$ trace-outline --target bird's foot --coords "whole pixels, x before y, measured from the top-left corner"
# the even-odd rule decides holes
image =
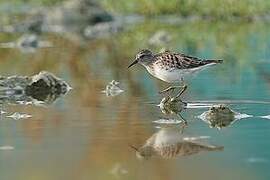
[[[188,125],[187,121],[183,119],[183,123],[181,123],[181,126],[180,129],[181,127],[180,132],[182,135],[184,131],[184,129],[188,127]]]
[[[182,121],[182,123],[180,125],[180,131],[182,135],[184,130],[184,129],[188,127],[188,123],[186,119],[184,118],[183,117],[181,114],[177,114],[177,115]]]

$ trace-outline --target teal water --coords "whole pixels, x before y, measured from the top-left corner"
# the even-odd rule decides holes
[[[15,120],[2,114],[0,125],[0,169],[1,179],[84,179],[218,179],[269,179],[270,175],[268,168],[270,163],[269,142],[270,119],[260,117],[270,114],[269,108],[270,82],[269,76],[270,72],[269,50],[270,44],[269,24],[260,23],[246,24],[234,23],[228,24],[191,23],[176,25],[151,23],[133,25],[125,31],[107,38],[81,43],[56,34],[43,34],[41,38],[52,42],[55,47],[38,49],[33,53],[24,53],[17,49],[0,49],[0,71],[2,76],[21,75],[32,75],[44,70],[51,72],[60,77],[72,86],[72,90],[49,106],[19,105],[4,104],[2,108],[9,115],[17,112],[29,114],[31,118]],[[187,109],[180,113],[188,122],[188,127],[184,129],[183,136],[210,136],[206,144],[224,146],[224,150],[215,152],[203,152],[188,156],[178,156],[171,158],[164,158],[156,156],[146,160],[138,159],[130,145],[141,147],[154,133],[159,132],[158,125],[153,122],[161,118],[178,118],[174,115],[168,116],[162,113],[157,105],[163,97],[157,92],[168,85],[153,78],[142,68],[138,66],[128,70],[127,67],[138,50],[147,47],[157,51],[164,46],[169,49],[205,58],[223,58],[225,63],[204,70],[186,80],[189,89],[183,95],[183,101],[216,104],[225,103],[234,111],[253,116],[248,118],[241,119],[227,127],[220,129],[212,128],[197,117],[209,108]],[[152,47],[146,41],[159,29],[165,30],[172,36],[172,40],[164,45]],[[115,97],[107,97],[102,91],[109,82],[114,79],[118,81],[124,92]],[[7,42],[15,40],[20,34],[7,34],[1,33],[0,38],[1,42]]]

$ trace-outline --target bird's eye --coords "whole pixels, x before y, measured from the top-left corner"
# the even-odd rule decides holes
[[[145,56],[147,55],[143,54],[139,56],[141,57],[139,58],[142,58],[147,57]]]

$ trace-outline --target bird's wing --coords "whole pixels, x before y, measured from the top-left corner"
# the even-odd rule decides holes
[[[203,61],[202,59],[195,57],[186,55],[182,53],[174,53],[171,55],[175,57],[174,58],[177,68],[182,69],[186,69],[199,67],[204,65],[208,64],[207,61]]]
[[[179,69],[186,69],[199,67],[207,64],[214,63],[219,63],[215,61],[217,60],[203,60],[197,57],[195,57],[183,54],[184,53],[176,53],[168,51],[165,51],[165,52],[157,54],[157,57],[160,59],[164,59],[162,60],[166,62],[170,62],[169,61],[175,65],[173,66]]]

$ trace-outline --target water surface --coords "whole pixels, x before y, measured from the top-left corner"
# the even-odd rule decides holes
[[[1,76],[20,75],[32,75],[44,70],[51,72],[65,80],[73,89],[64,96],[58,99],[52,104],[47,106],[21,105],[3,105],[2,110],[11,115],[15,112],[25,113],[33,116],[25,119],[15,120],[2,115],[0,123],[0,169],[1,179],[147,179],[269,179],[270,175],[268,169],[270,161],[269,140],[270,120],[262,117],[270,114],[269,108],[270,82],[269,76],[270,72],[269,54],[270,40],[269,25],[261,23],[246,24],[232,23],[227,24],[219,23],[214,24],[204,22],[173,25],[152,22],[133,25],[125,31],[105,39],[99,39],[81,43],[56,34],[43,34],[42,38],[53,43],[53,47],[37,49],[34,53],[24,53],[17,49],[0,49],[1,58],[0,65]],[[183,100],[190,102],[203,102],[208,101],[217,103],[225,101],[235,111],[253,116],[236,121],[231,125],[222,129],[210,128],[208,124],[197,117],[209,108],[187,109],[180,114],[188,121],[188,126],[183,133],[188,136],[209,136],[208,143],[215,145],[224,146],[224,150],[215,152],[204,152],[188,156],[178,156],[168,159],[160,157],[155,157],[145,160],[138,159],[130,145],[138,147],[142,146],[146,140],[159,130],[155,121],[161,118],[168,118],[156,106],[162,98],[157,92],[168,85],[153,78],[143,68],[138,66],[128,70],[127,67],[138,50],[147,47],[159,52],[161,46],[149,47],[148,40],[159,28],[171,34],[172,40],[163,46],[169,49],[206,58],[221,58],[225,60],[223,64],[205,70],[187,80],[188,90],[184,93]],[[117,96],[107,97],[102,91],[113,79],[119,81],[124,92]],[[15,41],[22,34],[7,34],[1,33],[0,38],[2,42]],[[171,118],[178,118],[172,114]]]

